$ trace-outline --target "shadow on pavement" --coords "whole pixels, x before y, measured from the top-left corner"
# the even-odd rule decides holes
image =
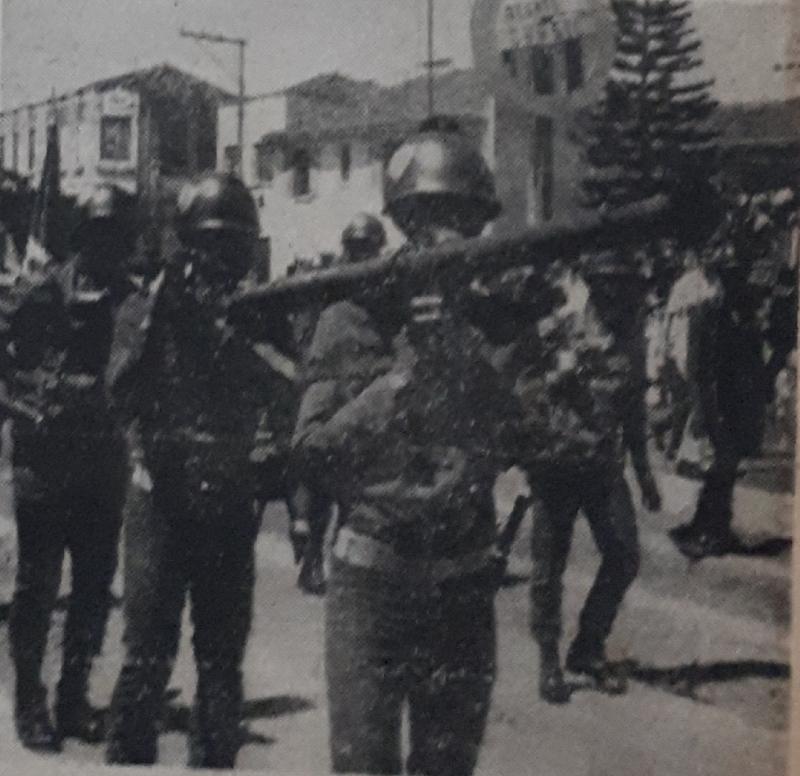
[[[301,696],[287,695],[277,695],[272,697],[248,700],[244,702],[243,713],[244,720],[272,718],[297,713],[314,708],[314,703],[308,699]],[[167,703],[163,709],[162,727],[165,732],[188,732],[191,726],[191,707],[185,704],[172,703],[176,695],[176,691],[172,690],[167,692]],[[268,745],[275,742],[267,737],[248,731],[246,735],[246,742]]]
[[[777,537],[773,537],[751,544],[742,544],[730,553],[734,555],[765,557],[776,557],[789,551],[792,546],[792,540],[788,538]]]
[[[752,678],[773,679],[788,679],[790,675],[790,666],[784,662],[753,660],[731,661],[718,661],[704,664],[694,663],[671,667],[655,667],[643,665],[634,660],[620,662],[616,665],[632,679],[675,694],[693,698],[697,688],[708,683],[727,682]]]

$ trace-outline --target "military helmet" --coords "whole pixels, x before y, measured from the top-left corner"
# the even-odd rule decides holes
[[[366,244],[373,248],[376,252],[381,250],[385,245],[387,240],[385,229],[380,219],[373,215],[362,212],[355,215],[343,231],[341,237],[341,242],[343,246],[353,243],[361,243]]]
[[[256,204],[245,184],[238,178],[230,174],[212,173],[186,184],[180,192],[177,205],[176,226],[180,239],[186,240],[205,232],[234,232],[253,237],[259,235],[259,219]]]
[[[440,117],[435,117],[423,123],[418,132],[403,142],[390,158],[384,178],[385,211],[394,217],[420,199],[451,198],[479,211],[486,221],[491,220],[499,214],[501,207],[497,198],[492,174],[482,155],[459,130],[456,122]]]

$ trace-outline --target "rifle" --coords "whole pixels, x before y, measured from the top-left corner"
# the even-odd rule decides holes
[[[320,303],[328,303],[362,293],[380,293],[381,288],[400,279],[410,287],[423,286],[432,274],[442,274],[455,281],[468,283],[477,274],[489,272],[495,274],[514,267],[529,266],[535,271],[543,271],[556,259],[573,260],[583,251],[594,251],[631,245],[640,245],[655,237],[667,235],[679,227],[667,197],[657,196],[649,200],[620,208],[606,215],[588,214],[577,217],[570,224],[554,224],[528,229],[514,236],[497,237],[493,236],[460,240],[427,250],[387,255],[356,264],[344,265],[279,279],[244,290],[231,299],[230,307],[288,311]]]

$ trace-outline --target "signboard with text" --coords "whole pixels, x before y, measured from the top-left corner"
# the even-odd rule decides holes
[[[573,1],[567,2],[556,0],[508,0],[501,5],[498,18],[498,40],[501,51],[538,45],[551,45],[575,38],[579,38],[590,32],[594,26],[594,15],[585,4]]]

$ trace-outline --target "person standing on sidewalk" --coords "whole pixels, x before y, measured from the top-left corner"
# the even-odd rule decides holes
[[[673,529],[669,534],[680,551],[692,560],[734,552],[741,548],[741,542],[732,529],[734,488],[742,458],[756,453],[760,447],[764,426],[766,406],[770,395],[769,376],[763,356],[764,339],[757,314],[762,302],[762,293],[748,282],[748,269],[724,251],[717,251],[712,258],[712,267],[719,280],[721,292],[716,304],[705,305],[703,320],[698,322],[698,335],[690,354],[690,369],[699,399],[695,421],[698,431],[708,435],[713,451],[712,462],[705,475],[692,520]]]
[[[327,477],[341,509],[326,602],[326,662],[333,771],[384,774],[403,772],[400,720],[407,701],[411,728],[407,772],[443,776],[469,776],[474,770],[485,727],[495,672],[494,596],[496,587],[492,488],[508,447],[504,435],[517,426],[510,418],[513,397],[489,362],[484,335],[464,317],[457,290],[441,287],[433,275],[426,289],[415,289],[409,301],[339,302],[322,312],[310,353],[311,360],[331,368],[308,387],[302,403],[295,435],[298,450],[311,469]],[[477,236],[499,210],[492,178],[481,156],[454,127],[433,121],[399,147],[388,165],[385,184],[387,211],[409,240],[409,249],[433,247],[454,239]]]
[[[92,191],[73,239],[78,254],[34,278],[23,277],[10,291],[3,304],[4,353],[3,390],[7,397],[36,410],[39,423],[16,418],[13,430],[13,465],[18,543],[18,568],[9,626],[12,657],[16,673],[15,720],[19,739],[28,749],[58,751],[62,737],[73,736],[96,742],[102,739],[103,728],[87,697],[92,659],[101,649],[110,603],[110,588],[116,565],[127,466],[124,438],[104,395],[103,374],[110,357],[114,312],[133,289],[124,281],[123,267],[135,246],[133,211],[124,194],[114,187],[101,186]],[[41,675],[51,616],[58,592],[65,549],[70,551],[72,582],[63,641],[63,659],[56,706],[56,727],[52,725]]]

